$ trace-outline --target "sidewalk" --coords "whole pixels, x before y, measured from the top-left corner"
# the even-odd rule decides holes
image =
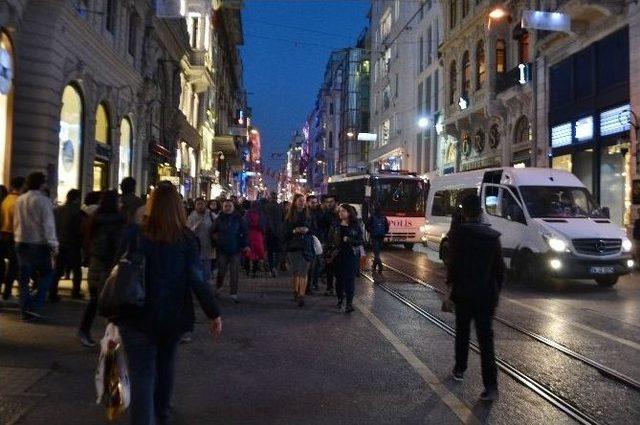
[[[243,277],[241,284],[241,304],[233,305],[224,292],[220,298],[224,323],[223,335],[217,344],[212,344],[206,330],[204,316],[199,313],[192,343],[179,347],[173,424],[338,424],[371,423],[379,424],[458,423],[455,416],[361,311],[348,315],[335,310],[335,298],[316,295],[308,297],[305,308],[299,308],[291,299],[288,277],[269,278],[264,275],[254,279]],[[88,425],[106,423],[103,407],[95,405],[93,380],[97,351],[82,348],[74,336],[85,303],[64,298],[60,304],[46,306],[47,322],[42,324],[21,323],[16,310],[0,310],[0,424],[69,424]],[[95,337],[100,336],[102,325],[93,332]]]

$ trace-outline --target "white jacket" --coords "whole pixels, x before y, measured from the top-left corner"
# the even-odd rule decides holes
[[[57,238],[52,204],[50,199],[39,190],[31,190],[18,197],[15,208],[14,223],[14,239],[16,243],[44,244],[48,245],[56,252],[59,244]]]

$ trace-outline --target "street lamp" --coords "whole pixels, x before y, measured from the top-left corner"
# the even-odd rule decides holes
[[[429,119],[425,117],[421,117],[418,121],[418,125],[420,128],[424,128],[428,127],[429,123]]]
[[[499,6],[495,8],[489,13],[489,18],[493,19],[494,20],[498,20],[503,18],[507,15],[507,11],[506,13],[505,9],[500,6]]]
[[[354,137],[354,133],[352,131],[348,131],[346,134],[348,138],[352,138]]]

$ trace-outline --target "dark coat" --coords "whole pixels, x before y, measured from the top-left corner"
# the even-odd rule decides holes
[[[326,247],[325,256],[327,262],[331,263],[337,273],[341,272],[349,274],[357,275],[359,267],[360,247],[363,243],[363,237],[362,230],[359,224],[350,224],[346,232],[347,241],[345,242],[342,237],[341,226],[339,222],[335,222],[330,228],[325,246]]]
[[[322,216],[320,222],[320,230],[322,234],[321,240],[325,243],[328,239],[331,227],[339,223],[338,217],[336,211],[323,211]]]
[[[145,205],[145,201],[140,198],[132,193],[127,193],[122,195],[120,199],[121,207],[121,211],[125,216],[127,220],[127,224],[135,223],[136,215],[138,209]]]
[[[60,245],[67,248],[80,250],[83,243],[83,235],[82,233],[83,221],[86,216],[83,211],[82,213],[80,202],[75,203],[66,203],[56,208],[54,212],[56,231]]]
[[[311,221],[306,209],[304,211],[296,213],[292,221],[286,220],[284,222],[282,239],[285,245],[285,249],[287,252],[302,251],[305,249],[304,234],[293,234],[293,229],[300,227],[308,227],[311,231]]]
[[[221,252],[228,255],[234,255],[239,253],[245,248],[249,246],[248,241],[248,227],[245,218],[234,212],[230,214],[221,213],[214,222],[212,230],[216,248]]]
[[[323,223],[324,215],[321,209],[319,208],[313,210],[309,210],[310,226],[310,233],[318,238],[321,243],[324,243],[325,237],[326,239],[325,233],[323,227]]]
[[[283,214],[282,207],[276,202],[268,201],[264,207],[265,218],[266,224],[266,235],[268,239],[273,238],[280,239],[282,231],[283,223]]]
[[[193,329],[195,317],[192,295],[194,293],[207,317],[213,319],[220,316],[219,308],[208,284],[204,279],[197,238],[189,229],[185,227],[183,240],[172,244],[152,241],[142,235],[139,226],[131,226],[126,234],[125,244],[132,244],[139,237],[141,251],[145,258],[145,271],[146,299],[143,309],[131,310],[116,320],[116,324],[124,324],[135,327],[153,336],[173,339]]]
[[[504,279],[505,269],[499,237],[500,233],[492,229],[489,225],[477,222],[462,223],[449,233],[449,251],[447,265],[447,281],[452,285],[451,294],[451,300],[455,303],[473,303],[492,308],[496,307]]]
[[[90,287],[101,288],[111,270],[121,254],[122,241],[126,225],[126,218],[123,214],[117,213],[101,213],[97,212],[94,216],[90,218],[91,222],[88,235],[90,250],[89,262],[88,281]]]

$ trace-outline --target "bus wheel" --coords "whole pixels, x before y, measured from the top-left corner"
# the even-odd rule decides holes
[[[414,247],[414,243],[405,243],[403,244],[406,249],[412,251]]]
[[[604,287],[610,287],[614,286],[617,282],[618,280],[618,276],[602,276],[604,277],[599,277],[595,279],[596,282],[599,286]]]

